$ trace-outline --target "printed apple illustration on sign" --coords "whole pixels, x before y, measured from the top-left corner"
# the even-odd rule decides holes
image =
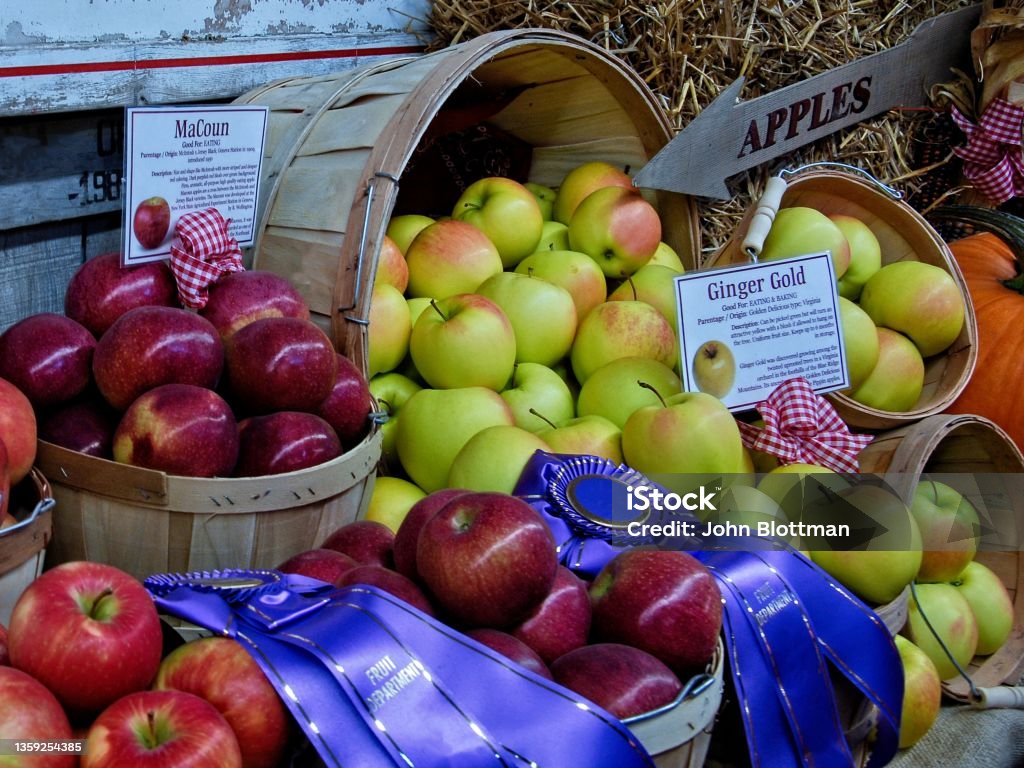
[[[735,380],[736,366],[734,357],[728,346],[723,342],[716,340],[709,340],[700,345],[695,354],[692,363],[692,370],[694,381],[700,391],[710,394],[718,398],[723,398],[731,390]]]
[[[147,249],[154,249],[162,244],[170,228],[171,211],[168,202],[160,196],[155,196],[144,199],[137,207],[133,217],[133,232],[140,245]]]

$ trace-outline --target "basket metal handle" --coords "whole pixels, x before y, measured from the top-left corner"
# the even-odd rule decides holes
[[[895,188],[885,184],[867,171],[859,167],[836,161],[818,161],[796,167],[792,169],[784,169],[779,172],[779,176],[787,179],[809,170],[821,169],[832,169],[845,171],[861,177],[895,200],[903,199],[903,193]]]

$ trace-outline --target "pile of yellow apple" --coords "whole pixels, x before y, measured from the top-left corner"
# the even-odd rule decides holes
[[[863,220],[844,214],[827,215],[809,206],[793,206],[779,209],[760,256],[766,260],[806,254],[810,247],[830,250],[837,277],[850,386],[843,394],[866,406],[887,412],[905,412],[913,409],[923,393],[926,358],[944,353],[960,335],[965,319],[965,297],[949,272],[937,266],[912,259],[886,262],[877,236]]]

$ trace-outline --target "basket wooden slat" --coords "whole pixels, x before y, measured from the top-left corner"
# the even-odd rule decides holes
[[[50,484],[38,467],[33,467],[28,476],[12,490],[10,510],[20,522],[16,526],[0,531],[0,624],[7,626],[15,603],[26,587],[42,572],[48,547],[53,535],[52,493]]]

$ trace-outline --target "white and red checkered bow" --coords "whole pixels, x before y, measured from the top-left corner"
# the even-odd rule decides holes
[[[737,421],[743,442],[748,448],[775,456],[784,464],[803,463],[818,465],[840,472],[856,473],[859,468],[857,457],[862,449],[872,441],[872,436],[851,433],[846,424],[827,400],[815,393],[807,379],[800,377],[787,380],[777,387],[766,400],[758,403],[757,408],[764,421],[764,429]]]
[[[241,261],[241,251],[236,239],[229,235],[228,228],[230,221],[224,218],[216,208],[208,208],[201,211],[191,212],[181,216],[176,226],[177,238],[171,247],[170,265],[177,282],[179,296],[183,305],[193,309],[202,309],[208,301],[208,286],[216,282],[224,273],[245,271]]]
[[[964,174],[980,192],[996,204],[1000,204],[1014,197],[1024,194],[1024,160],[1021,149],[1024,118],[1024,109],[1003,99],[992,99],[976,126],[954,106],[950,115],[967,138],[967,145],[953,149],[964,162]]]

